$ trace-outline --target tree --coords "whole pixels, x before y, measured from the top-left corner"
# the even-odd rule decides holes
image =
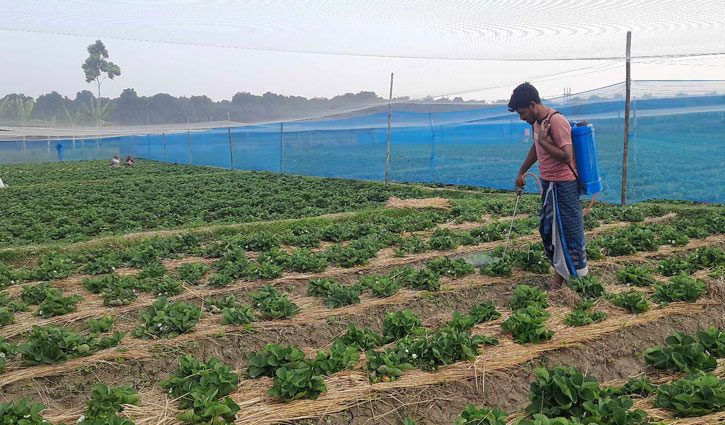
[[[112,62],[107,61],[109,54],[105,46],[101,40],[97,40],[94,44],[89,45],[87,48],[89,56],[81,67],[84,71],[87,84],[96,81],[98,93],[98,99],[101,100],[101,85],[106,78],[113,79],[117,76],[121,76],[121,71],[120,67]]]

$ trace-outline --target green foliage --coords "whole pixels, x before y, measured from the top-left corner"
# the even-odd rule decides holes
[[[438,258],[426,261],[427,268],[440,275],[459,278],[474,272],[473,266],[467,263],[462,259],[452,260],[448,257],[443,256]]]
[[[439,275],[431,270],[427,269],[417,270],[409,266],[394,267],[389,275],[394,281],[400,282],[404,286],[416,290],[422,290],[434,292],[440,289]]]
[[[688,263],[698,268],[710,268],[725,264],[725,253],[724,249],[707,246],[702,246],[697,248],[688,255],[687,259]]]
[[[177,295],[184,291],[184,287],[179,282],[172,277],[166,277],[168,278],[140,281],[138,283],[136,288],[147,292],[151,292],[158,296],[168,297]]]
[[[79,335],[66,329],[53,326],[42,327],[33,325],[32,331],[26,343],[19,346],[17,350],[21,355],[25,365],[50,364],[62,363],[69,359],[86,356],[96,351],[118,345],[125,334],[116,333],[111,337],[97,339],[94,335],[88,336]]]
[[[647,364],[659,369],[678,371],[690,373],[701,371],[709,371],[714,370],[717,365],[716,358],[706,352],[704,346],[698,342],[691,336],[675,332],[674,334],[666,338],[664,346],[656,346],[646,350],[644,353],[645,360]]]
[[[655,285],[655,293],[652,298],[655,302],[672,302],[679,301],[696,302],[699,297],[707,293],[706,284],[702,280],[690,278],[684,274],[671,278],[668,284],[661,284],[659,283]]]
[[[659,236],[658,243],[663,245],[682,246],[686,245],[689,241],[689,238],[686,233],[678,229],[673,226],[664,226],[659,232]]]
[[[413,235],[403,239],[399,245],[400,249],[400,254],[422,253],[428,251],[428,244],[421,238],[417,235]]]
[[[373,294],[375,297],[384,298],[394,295],[399,291],[402,286],[401,282],[387,276],[370,275],[372,276],[362,276],[360,279],[360,287],[371,289]]]
[[[102,277],[89,279],[84,277],[83,282],[84,287],[92,293],[101,294],[104,296],[104,304],[110,306],[119,306],[129,304],[138,297],[136,296],[135,289],[138,284],[137,280],[131,276],[120,277],[115,274],[110,274]]]
[[[135,391],[128,383],[118,387],[109,387],[102,383],[96,383],[91,390],[91,399],[85,402],[88,407],[83,420],[78,424],[85,425],[93,424],[97,421],[109,421],[123,410],[123,404],[140,405],[140,400]]]
[[[32,403],[30,398],[26,397],[21,399],[17,402],[0,403],[0,425],[52,425],[49,421],[45,420],[40,413],[45,409],[44,405]]]
[[[354,323],[349,323],[347,332],[344,334],[336,338],[335,341],[347,345],[355,346],[359,351],[363,351],[378,347],[382,344],[382,336],[377,332],[371,329],[365,328],[357,328]]]
[[[348,345],[338,342],[328,348],[327,353],[320,350],[317,352],[317,356],[315,360],[314,367],[317,374],[328,376],[340,371],[345,370],[352,369],[355,364],[359,361],[359,354],[356,346],[352,345]]]
[[[122,266],[123,262],[120,255],[114,252],[107,252],[99,254],[93,257],[80,268],[80,271],[84,273],[93,275],[100,274],[112,273],[118,268]]]
[[[587,416],[581,420],[586,424],[641,425],[648,424],[646,412],[640,409],[631,410],[634,404],[630,397],[623,397],[609,399],[607,398],[601,398],[592,402],[585,402],[584,407],[587,411]]]
[[[235,295],[230,295],[217,298],[204,298],[204,309],[212,313],[213,314],[217,314],[221,313],[223,309],[235,309],[238,305]]]
[[[680,417],[701,416],[706,414],[725,410],[725,379],[721,379],[710,373],[699,372],[660,386],[657,390],[657,397],[654,402],[655,407],[670,409],[674,411],[676,415]]]
[[[382,324],[384,340],[388,342],[394,341],[414,332],[421,327],[421,320],[417,317],[408,309],[400,311],[386,314]]]
[[[176,269],[179,279],[187,284],[192,285],[199,285],[201,278],[209,272],[210,268],[209,266],[203,263],[187,263],[180,266]]]
[[[719,358],[725,357],[725,332],[722,332],[718,327],[711,327],[710,329],[696,332],[696,337],[698,341],[710,355]]]
[[[54,288],[47,282],[43,282],[32,286],[23,286],[21,293],[21,298],[26,304],[37,305],[43,302],[48,296],[61,297],[63,292],[58,288]]]
[[[628,395],[637,395],[642,397],[646,397],[655,392],[658,386],[652,384],[650,379],[646,377],[640,377],[638,378],[629,378],[626,383],[618,387],[608,387],[602,389],[610,396],[614,397]]]
[[[668,258],[661,260],[658,266],[658,270],[662,275],[667,276],[676,276],[682,273],[690,274],[695,271],[695,267],[686,261],[681,258],[677,257]]]
[[[615,305],[636,314],[645,312],[649,310],[649,305],[645,297],[638,291],[630,291],[628,292],[618,293],[611,296],[610,301]]]
[[[159,297],[141,316],[143,325],[135,329],[132,333],[133,336],[140,338],[154,338],[158,337],[167,338],[173,338],[189,331],[196,325],[202,314],[200,308],[196,306],[186,304],[185,302],[175,302],[171,303],[164,297]]]
[[[155,279],[163,277],[168,271],[166,267],[161,263],[156,263],[148,264],[137,274],[137,279],[141,280],[148,279]]]
[[[365,368],[371,383],[387,382],[394,381],[401,376],[405,370],[413,369],[413,365],[406,363],[395,351],[388,348],[383,351],[367,351],[366,356],[367,362]]]
[[[506,425],[506,419],[509,415],[505,412],[497,408],[490,408],[484,407],[480,409],[476,408],[474,404],[468,404],[461,414],[459,418],[456,418],[455,425]]]
[[[323,298],[329,308],[335,308],[360,302],[359,295],[362,289],[358,286],[343,286],[333,279],[327,278],[321,279],[310,279],[308,289],[307,296],[314,296]]]
[[[78,266],[70,257],[62,255],[54,255],[52,256],[42,256],[36,265],[29,270],[28,277],[33,280],[49,280],[62,279],[68,277],[77,270]]]
[[[586,276],[577,278],[571,278],[568,283],[569,287],[585,298],[596,298],[605,294],[605,290],[604,285],[600,282],[598,278],[590,274]]]
[[[92,318],[87,320],[86,323],[87,326],[91,332],[96,334],[108,332],[111,330],[117,319],[114,317],[107,315],[103,315],[100,319],[96,319]]]
[[[501,313],[497,311],[493,302],[491,301],[486,301],[472,306],[470,314],[476,324],[481,323],[488,321],[495,320],[501,317]]]
[[[514,290],[509,304],[513,310],[534,306],[545,308],[549,306],[547,299],[547,292],[536,287],[532,287],[527,285],[518,285]]]
[[[6,360],[10,358],[10,359],[15,357],[17,353],[17,345],[7,342],[4,337],[0,336],[0,371],[4,371],[6,364]]]
[[[553,369],[538,368],[533,371],[537,378],[530,386],[529,399],[531,403],[525,410],[533,414],[538,413],[553,417],[561,416],[566,417],[570,416],[581,418],[585,416],[588,409],[585,408],[585,403],[594,403],[601,398],[602,391],[596,378],[582,375],[573,367],[557,367]]]
[[[498,340],[482,336],[472,336],[466,331],[461,331],[447,327],[428,335],[410,335],[398,341],[395,348],[400,358],[427,371],[434,371],[441,365],[448,365],[458,361],[471,360],[479,353],[479,345],[483,344],[498,345]]]
[[[253,304],[265,317],[273,319],[286,318],[291,318],[301,309],[296,305],[287,298],[287,294],[279,295],[271,285],[266,285],[260,288],[259,292],[249,294]]]
[[[604,256],[598,246],[591,245],[587,245],[585,249],[586,249],[586,253],[588,261],[597,261],[601,260],[605,257]]]
[[[628,266],[617,272],[617,276],[621,283],[628,285],[641,286],[653,286],[656,282],[654,278],[651,274],[651,270],[649,268],[641,266]]]
[[[598,312],[592,312],[584,310],[578,309],[574,309],[571,314],[566,314],[565,319],[565,324],[569,326],[579,327],[580,326],[585,326],[594,323],[600,322],[606,319],[608,316],[606,312],[596,311]]]
[[[550,263],[543,250],[535,249],[531,249],[524,251],[511,253],[515,266],[520,268],[526,271],[538,274],[545,274],[549,272],[550,267]]]
[[[250,306],[237,306],[232,308],[224,308],[222,311],[221,325],[226,325],[230,324],[239,325],[247,324],[253,322],[257,320]]]
[[[279,248],[279,237],[274,233],[267,231],[260,231],[243,237],[242,236],[240,245],[246,250],[253,251],[268,251],[273,248]]]
[[[327,391],[323,378],[315,373],[313,362],[301,362],[291,369],[286,366],[278,368],[275,374],[273,386],[268,393],[273,396],[288,401],[296,400],[301,398],[316,400],[320,394]]]
[[[450,229],[446,229],[436,228],[427,242],[430,250],[435,250],[442,251],[451,250],[457,247],[459,243],[458,242],[455,232]]]
[[[8,287],[16,284],[20,282],[21,278],[19,275],[18,271],[14,270],[12,267],[0,262],[0,290],[4,289]]]
[[[535,306],[528,306],[528,307],[517,310],[502,323],[502,329],[506,332],[511,333],[515,341],[520,344],[531,343],[538,343],[551,339],[555,331],[546,330],[546,321],[550,315],[542,308]]]
[[[47,291],[46,296],[35,313],[35,315],[45,318],[47,318],[65,314],[71,312],[76,311],[78,302],[82,301],[82,296],[78,295],[74,295],[69,297],[63,297],[58,294],[58,292],[52,291]]]
[[[9,311],[8,309],[4,307],[0,307],[0,328],[1,328],[9,324],[11,324],[15,322],[14,316],[13,312]]]
[[[248,369],[246,375],[253,379],[262,376],[266,376],[273,377],[277,369],[283,366],[288,366],[292,369],[297,364],[305,359],[305,353],[293,346],[285,346],[271,343],[266,345],[261,353],[250,352],[246,355],[248,362]]]
[[[534,414],[532,419],[527,418],[521,419],[514,424],[517,425],[577,425],[582,423],[576,419],[571,419],[560,417],[550,418],[545,415],[541,414]]]
[[[232,367],[224,365],[217,358],[212,358],[206,363],[202,362],[190,355],[179,358],[179,367],[169,379],[160,382],[160,386],[170,394],[173,398],[178,399],[180,408],[189,410],[178,415],[177,418],[182,422],[194,424],[218,424],[233,423],[240,408],[227,396],[237,389],[239,381],[239,376],[232,372]],[[223,401],[219,401],[221,397],[226,397]]]
[[[507,277],[512,275],[512,268],[510,262],[506,259],[500,259],[489,264],[485,265],[481,267],[480,272],[483,275],[499,277]]]

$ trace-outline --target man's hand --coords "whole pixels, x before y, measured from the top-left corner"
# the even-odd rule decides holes
[[[538,140],[545,143],[549,143],[547,139],[549,135],[551,126],[549,120],[544,120],[542,123]]]
[[[525,186],[526,182],[525,181],[525,175],[522,173],[518,173],[518,174],[515,181],[515,187],[517,194],[520,194],[523,190]]]

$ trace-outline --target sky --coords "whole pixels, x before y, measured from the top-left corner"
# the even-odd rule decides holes
[[[0,0],[0,54],[4,59],[0,69],[0,96],[17,91],[34,97],[54,90],[72,98],[78,90],[94,90],[94,86],[85,82],[81,65],[87,56],[86,47],[97,39],[104,40],[112,61],[121,67],[121,76],[103,83],[102,95],[116,97],[124,88],[134,88],[139,95],[166,93],[176,96],[206,95],[215,100],[229,99],[239,91],[261,94],[268,92],[309,97],[329,97],[350,92],[371,91],[388,98],[391,71],[395,73],[393,95],[415,98],[443,96],[488,100],[505,99],[518,82],[531,80],[545,97],[559,96],[567,87],[574,93],[623,81],[626,31],[632,30],[632,79],[722,79],[725,75],[725,16],[722,0],[635,0],[624,2],[597,0],[564,1],[558,0],[297,0],[174,0],[38,0],[30,1]]]

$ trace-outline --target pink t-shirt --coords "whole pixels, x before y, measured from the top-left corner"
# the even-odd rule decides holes
[[[534,121],[533,128],[533,137],[539,164],[540,175],[542,179],[550,181],[569,181],[577,179],[567,164],[550,155],[539,143],[539,135],[541,130],[542,124]],[[552,116],[556,111],[550,108],[548,118],[550,122],[549,134],[545,142],[551,143],[553,139],[554,145],[560,148],[572,144],[571,133],[571,126],[565,117],[560,113]],[[575,161],[572,161],[571,165],[576,172],[576,166]]]

